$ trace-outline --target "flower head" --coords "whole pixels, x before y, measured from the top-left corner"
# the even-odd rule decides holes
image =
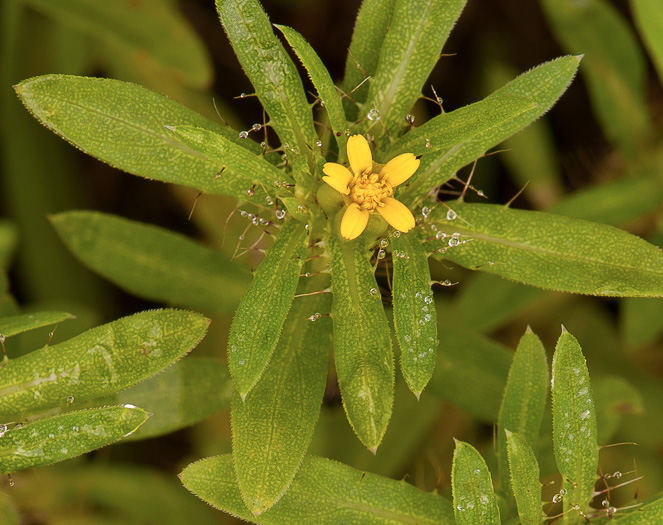
[[[347,144],[347,154],[351,169],[336,163],[326,163],[323,167],[323,181],[344,196],[347,206],[341,222],[341,235],[347,239],[356,239],[366,228],[370,214],[377,212],[384,218],[389,225],[402,232],[407,232],[415,226],[415,219],[408,208],[393,197],[394,188],[409,179],[418,169],[420,161],[411,153],[402,154],[392,159],[383,166],[374,164],[368,142],[361,134],[349,137]]]

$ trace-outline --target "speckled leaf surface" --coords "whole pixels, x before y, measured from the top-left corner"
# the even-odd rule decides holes
[[[45,347],[9,361],[0,371],[0,420],[5,421],[17,420],[31,413],[53,408],[63,408],[77,399],[81,401],[114,393],[154,375],[180,358],[193,348],[204,337],[209,321],[199,314],[184,311],[160,310],[140,313],[94,328],[65,342]]]
[[[0,317],[0,334],[6,338],[15,335],[31,330],[55,324],[69,319],[73,319],[74,315],[64,312],[60,312],[47,311],[43,312],[39,312],[2,317]]]
[[[431,280],[427,254],[417,238],[412,235],[403,234],[392,240],[393,270],[393,307],[394,325],[398,342],[401,350],[401,367],[403,375],[410,389],[418,398],[432,376],[437,352],[437,315],[431,287]]]
[[[359,438],[366,447],[375,452],[381,441],[390,418],[393,404],[394,367],[390,331],[373,271],[368,259],[369,253],[362,241],[344,242],[334,236],[330,236],[333,302],[332,311],[334,346],[334,359],[344,407],[350,423]]]
[[[228,347],[228,361],[235,388],[242,397],[246,396],[255,385],[267,366],[276,346],[294,297],[308,245],[308,236],[305,225],[294,220],[289,220],[283,225],[274,245],[269,248],[237,310],[230,331]]]
[[[447,234],[447,240],[433,240],[427,247],[431,250],[441,250],[446,259],[471,269],[478,269],[527,284],[553,290],[604,296],[637,296],[654,297],[663,296],[663,250],[635,236],[611,226],[541,212],[518,210],[499,205],[455,203],[451,205],[459,217],[453,220],[446,219],[446,208],[439,206],[429,215],[439,229]]]
[[[597,440],[596,414],[587,366],[579,342],[564,328],[558,341],[553,359],[552,372],[553,444],[557,466],[564,479],[564,487],[568,493],[564,498],[564,510],[577,506],[583,513],[591,501],[594,484],[597,478],[598,456],[599,450]]]
[[[115,167],[136,175],[195,188],[208,193],[227,195],[241,199],[246,198],[246,180],[216,177],[218,163],[210,161],[174,138],[166,126],[188,125],[209,129],[239,143],[238,132],[212,122],[172,100],[135,84],[108,79],[79,77],[64,75],[47,75],[28,79],[15,86],[15,90],[25,105],[41,123],[83,151]],[[259,154],[261,150],[258,144],[244,140],[241,144]]]
[[[5,474],[28,468],[51,464],[71,458],[112,443],[133,432],[148,419],[149,414],[142,409],[129,405],[124,406],[106,407],[71,412],[35,421],[8,429],[0,437],[0,473]]]
[[[179,475],[185,487],[204,501],[223,511],[250,522],[268,525],[295,525],[303,523],[314,523],[322,525],[336,525],[340,523],[428,525],[452,525],[454,521],[449,501],[431,492],[420,491],[404,481],[397,481],[359,470],[324,458],[306,457],[290,489],[276,505],[256,518],[246,508],[238,490],[231,455],[206,458],[190,465]]]
[[[517,503],[518,513],[522,523],[537,525],[542,524],[542,485],[539,479],[540,475],[538,464],[534,453],[527,440],[518,434],[505,430],[506,448],[510,473],[511,487]]]

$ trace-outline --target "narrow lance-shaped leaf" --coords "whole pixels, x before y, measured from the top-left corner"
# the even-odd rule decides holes
[[[345,131],[348,127],[340,95],[327,69],[317,54],[307,41],[295,30],[287,26],[275,25],[282,32],[307,71],[312,82],[329,117],[329,122],[337,141],[339,154],[338,162],[344,162],[347,138]]]
[[[495,494],[493,489],[491,476],[484,460],[476,449],[470,445],[461,441],[455,440],[456,445],[453,457],[452,470],[452,483],[454,514],[457,525],[498,525],[500,521],[500,515]]]
[[[86,34],[113,44],[122,44],[128,47],[134,56],[139,56],[142,63],[146,62],[157,66],[180,81],[197,88],[204,88],[210,82],[212,75],[212,68],[205,48],[191,28],[173,6],[160,0],[143,0],[139,3],[128,0],[114,0],[110,2],[90,2],[86,0],[27,0],[27,4],[39,11],[60,20],[69,28],[73,27]]]
[[[11,222],[4,220],[0,220],[0,268],[7,269],[16,249],[18,242],[18,232],[16,226]]]
[[[75,318],[72,314],[61,312],[54,312],[49,311],[45,312],[39,312],[2,317],[0,317],[0,334],[6,338],[18,334],[35,329],[51,325],[70,319]]]
[[[274,350],[294,297],[301,269],[307,251],[308,235],[304,224],[291,220],[285,223],[278,234],[276,241],[270,249],[258,268],[252,281],[238,308],[230,330],[228,360],[235,388],[243,399],[252,389],[266,368]]]
[[[28,468],[51,464],[74,457],[112,443],[133,432],[150,417],[145,411],[132,405],[105,407],[71,412],[35,421],[0,432],[0,474],[6,474]]]
[[[394,325],[401,352],[401,367],[403,375],[410,389],[418,398],[432,376],[435,363],[437,344],[437,315],[431,287],[431,281],[427,255],[416,236],[403,234],[392,240],[393,269],[393,305]]]
[[[290,486],[306,452],[319,414],[327,376],[327,356],[331,343],[331,319],[319,314],[329,312],[331,301],[329,294],[318,294],[296,298],[270,363],[259,381],[244,400],[235,392],[232,404],[233,455],[240,491],[247,506],[254,515],[259,515],[277,502]],[[321,289],[321,279],[309,278],[303,292],[312,293]]]
[[[470,106],[437,116],[397,140],[385,153],[385,158],[391,158],[399,153],[408,152],[423,154],[420,167],[410,181],[407,191],[410,200],[415,199],[429,189],[442,184],[451,178],[458,169],[475,159],[510,136],[526,127],[546,112],[566,90],[578,69],[579,57],[566,56],[543,64],[521,75],[483,100]]]
[[[176,139],[165,126],[186,125],[204,128],[224,136],[259,154],[262,150],[259,145],[251,141],[241,141],[235,131],[212,122],[172,100],[135,84],[108,79],[79,77],[63,75],[47,75],[26,80],[14,87],[25,105],[41,123],[83,151],[115,167],[136,175],[191,187],[208,193],[228,195],[243,200],[252,183],[249,175],[217,178],[214,171],[219,166]]]
[[[351,93],[352,101],[349,97],[344,99],[344,106],[348,120],[353,121],[357,119],[359,111],[357,103],[363,103],[366,99],[369,89],[367,78],[374,76],[377,67],[381,49],[391,21],[396,0],[363,0],[357,18],[346,61],[343,87],[346,93]]]
[[[659,2],[652,2],[649,0],[631,0],[631,6],[636,23],[639,29],[639,33],[648,49],[651,58],[657,70],[660,81],[663,82],[663,33],[661,33],[661,27],[663,27],[663,5]]]
[[[598,453],[596,415],[585,358],[577,341],[570,333],[564,329],[557,343],[552,367],[553,435],[553,445],[558,469],[562,475],[567,493],[564,497],[564,510],[575,508],[584,513],[592,497],[598,463]]]
[[[335,364],[344,407],[350,423],[362,443],[374,453],[381,441],[390,418],[393,404],[394,368],[390,332],[376,280],[368,259],[366,246],[357,242],[346,243],[331,235],[329,241],[331,256],[333,302],[332,307]]]
[[[453,515],[449,501],[432,492],[424,492],[403,481],[397,481],[353,468],[328,459],[313,457],[306,457],[291,487],[279,502],[256,519],[246,508],[238,490],[231,455],[206,458],[190,465],[179,475],[185,487],[204,501],[217,508],[247,521],[269,525],[281,525],[291,523],[314,523],[322,525],[336,525],[340,523],[402,524],[409,525],[453,525]]]
[[[209,321],[199,314],[184,311],[163,310],[139,313],[92,329],[65,342],[43,348],[9,361],[0,371],[0,421],[18,420],[31,413],[103,396],[116,392],[154,375],[180,358],[196,345],[205,334]]]
[[[427,249],[443,254],[444,258],[471,269],[478,269],[527,284],[553,290],[607,296],[663,297],[663,252],[657,247],[635,236],[611,226],[541,212],[517,210],[504,206],[481,204],[453,203],[458,219],[447,220],[444,207],[438,206],[429,216],[439,230],[447,234],[447,239],[430,241]]]
[[[514,356],[500,410],[497,435],[500,472],[500,488],[503,495],[507,494],[509,486],[509,471],[507,459],[507,440],[505,431],[517,433],[519,439],[523,440],[531,449],[536,450],[538,442],[540,427],[546,403],[548,388],[548,367],[545,350],[538,336],[529,328],[521,338]]]
[[[212,358],[186,357],[156,376],[110,396],[91,400],[84,405],[93,406],[130,403],[141,407],[152,414],[149,420],[127,439],[132,440],[144,439],[164,435],[192,425],[229,406],[232,389],[232,381],[226,364]]]
[[[540,525],[542,521],[542,485],[539,478],[540,474],[536,457],[527,440],[520,435],[505,430],[506,446],[510,471],[511,486],[515,497],[521,522],[533,525]]]
[[[659,495],[645,502],[640,506],[628,514],[613,520],[620,525],[649,525],[662,522],[663,520],[663,496]],[[617,512],[617,509],[613,508],[609,509]]]
[[[296,145],[303,155],[317,138],[313,123],[311,111],[297,69],[273,31],[269,19],[257,0],[216,0],[216,6],[223,26],[237,57],[255,89],[258,97],[269,115],[270,123],[276,131],[283,144]]]
[[[122,288],[138,296],[190,308],[232,314],[250,281],[250,276],[237,265],[221,254],[193,241],[187,237],[155,226],[144,224],[108,214],[86,211],[74,211],[57,214],[49,218],[66,245],[84,264]]]
[[[379,135],[385,132],[397,135],[407,124],[406,117],[420,96],[423,85],[438,60],[444,44],[452,28],[459,16],[465,4],[465,0],[397,0],[389,28],[381,48],[376,71],[370,82],[369,94],[363,109],[365,114],[359,116],[368,118],[367,124],[380,120],[371,127],[371,134]]]

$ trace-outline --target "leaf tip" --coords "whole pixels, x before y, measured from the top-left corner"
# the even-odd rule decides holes
[[[569,333],[568,332],[564,325],[562,323],[561,327],[561,331],[562,335],[565,334]]]
[[[417,399],[418,402],[420,400],[420,398],[422,391],[416,391],[418,392],[413,392],[413,393]]]
[[[527,325],[525,333],[528,334],[532,334],[533,332],[533,331],[530,325]]]
[[[245,402],[246,397],[248,393],[244,392],[239,394],[242,401],[243,402]]]
[[[578,54],[580,55],[575,55],[576,60],[579,62],[584,58],[584,54]]]
[[[374,455],[376,455],[377,451],[377,446],[373,446],[375,447],[369,448],[370,452]]]
[[[172,132],[176,132],[176,126],[166,125],[165,124],[165,128]]]
[[[262,509],[255,509],[251,511],[254,517],[258,517],[263,511]]]

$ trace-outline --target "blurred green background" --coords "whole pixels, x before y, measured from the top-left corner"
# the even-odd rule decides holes
[[[0,263],[7,271],[9,292],[1,288],[0,311],[62,309],[78,316],[57,328],[53,342],[61,341],[88,328],[134,312],[163,305],[130,294],[89,271],[71,256],[48,221],[48,214],[75,209],[94,209],[179,231],[232,256],[247,222],[233,214],[235,202],[129,176],[86,156],[38,124],[23,107],[10,86],[28,77],[50,73],[111,77],[146,85],[217,121],[217,112],[240,131],[264,119],[257,99],[237,97],[252,90],[226,40],[211,0],[116,0],[116,14],[100,16],[91,0],[4,0],[0,5],[0,238],[16,247],[14,259]],[[618,226],[658,244],[663,244],[663,145],[661,141],[663,43],[646,24],[657,22],[635,10],[643,2],[584,0],[470,0],[430,79],[447,112],[474,102],[529,68],[563,54],[585,54],[578,78],[546,117],[505,144],[503,151],[478,161],[472,184],[492,202],[505,203],[525,187],[513,207],[552,211]],[[419,403],[399,384],[392,423],[376,459],[365,451],[346,423],[337,389],[330,383],[311,452],[394,478],[404,477],[423,490],[448,489],[453,437],[474,443],[490,461],[496,412],[493,383],[499,397],[512,350],[529,324],[552,352],[562,324],[577,337],[586,355],[599,409],[600,444],[637,442],[601,451],[601,469],[607,473],[636,471],[643,479],[616,492],[611,501],[619,505],[663,490],[663,299],[612,300],[545,292],[484,275],[437,264],[433,269],[434,278],[460,284],[436,290],[442,345],[466,345],[468,358],[454,384],[433,381]],[[15,474],[15,486],[1,485],[27,523],[227,523],[233,520],[208,508],[180,487],[176,476],[186,464],[202,457],[231,451],[227,410],[194,427],[161,438],[117,445],[54,467]],[[339,84],[360,0],[262,0],[272,22],[294,27],[311,43]],[[232,312],[202,312],[213,318],[211,330],[194,355],[225,359],[225,340]],[[13,357],[47,342],[48,328],[19,338],[10,350]],[[497,365],[472,368],[471,353],[488,345]],[[415,109],[415,126],[440,111],[433,101],[421,100]],[[555,470],[549,443],[544,443],[540,459],[542,475]],[[255,262],[245,255],[235,267],[246,278]],[[482,384],[472,396],[466,386]]]

